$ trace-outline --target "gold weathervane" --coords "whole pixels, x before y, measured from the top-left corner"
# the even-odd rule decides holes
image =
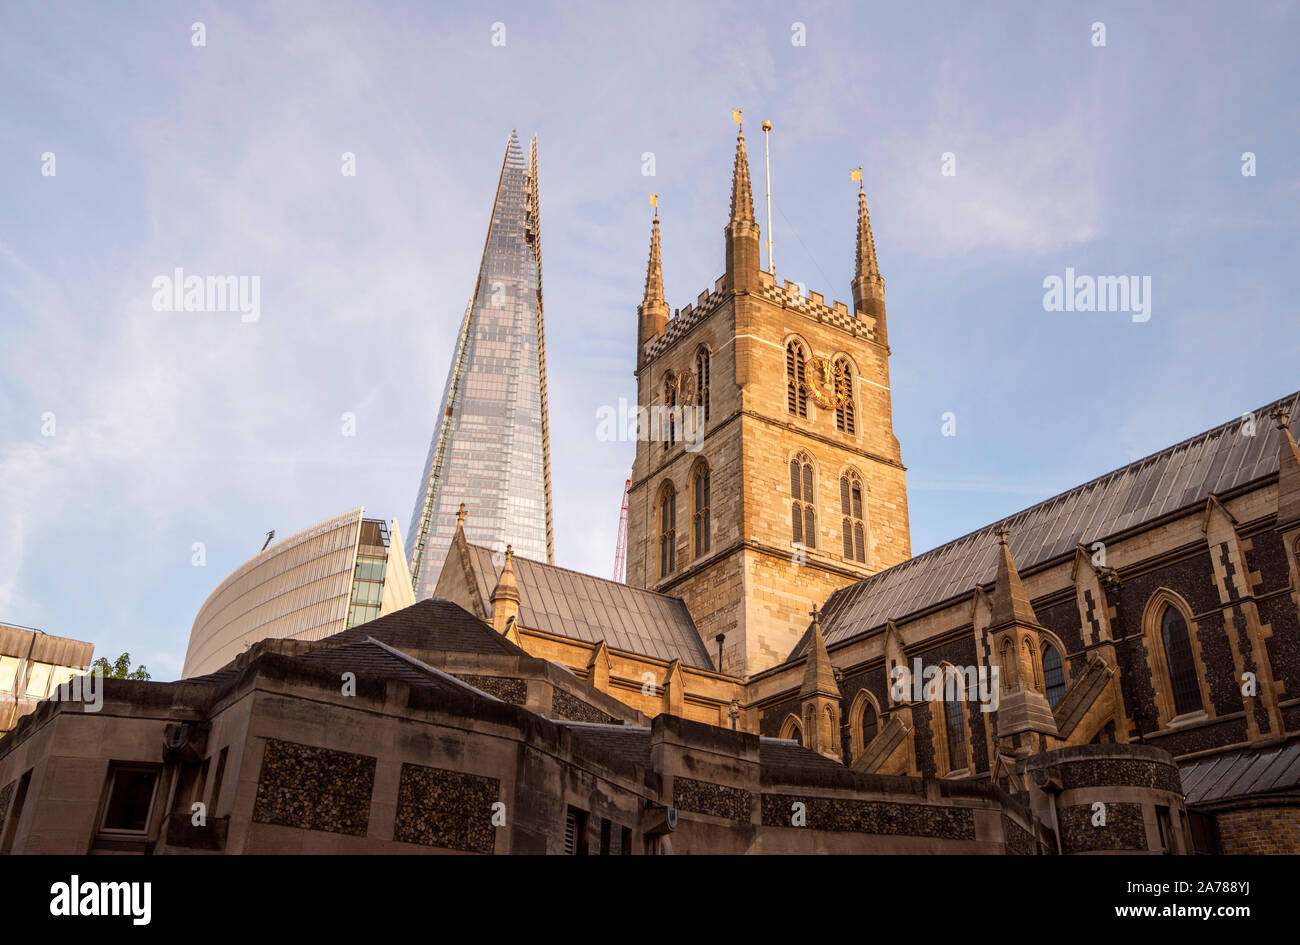
[[[732,118],[738,125],[742,125],[742,110],[738,109],[733,109],[732,114]]]
[[[857,168],[850,171],[850,177],[851,181],[862,183],[862,167],[860,164]]]
[[[656,193],[651,193],[649,196],[649,202],[651,206],[657,209],[658,203],[658,199],[659,195]]]

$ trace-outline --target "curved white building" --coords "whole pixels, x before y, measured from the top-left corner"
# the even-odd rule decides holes
[[[276,542],[231,573],[205,600],[193,624],[182,677],[200,676],[221,668],[253,643],[266,638],[317,640],[415,603],[411,581],[396,521],[364,518],[364,508],[358,507]]]

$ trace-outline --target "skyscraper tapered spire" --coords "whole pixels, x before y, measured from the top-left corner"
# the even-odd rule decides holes
[[[526,154],[514,129],[509,135],[473,294],[464,315],[416,498],[407,550],[416,600],[432,597],[449,545],[458,532],[465,541],[496,549],[510,543],[521,557],[550,562],[553,558],[553,530],[549,472],[549,432],[542,277],[537,139],[534,135]],[[457,511],[469,497],[475,513],[467,522]]]
[[[751,182],[744,137],[742,128],[738,133],[736,154],[733,172],[730,219],[732,223],[755,223]]]

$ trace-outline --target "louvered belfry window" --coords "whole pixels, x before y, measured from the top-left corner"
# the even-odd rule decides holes
[[[803,345],[797,341],[791,341],[787,346],[786,357],[787,379],[787,400],[788,412],[800,417],[807,417],[807,391],[803,382],[805,365],[807,358]]]
[[[710,355],[707,349],[701,348],[696,357],[696,405],[702,408],[703,418],[706,423],[710,420]]]
[[[844,398],[843,402],[836,408],[836,427],[838,431],[852,435],[856,433],[855,408],[853,392],[852,368],[846,357],[836,360],[837,376],[839,378],[840,392]]]
[[[802,544],[808,548],[816,548],[816,536],[813,470],[811,459],[805,453],[799,453],[790,462],[792,541],[796,544]]]

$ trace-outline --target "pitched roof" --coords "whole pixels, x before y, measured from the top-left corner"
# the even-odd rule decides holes
[[[1290,405],[1293,417],[1300,412],[1300,391],[1255,410],[1255,436],[1242,435],[1240,417],[1165,449],[835,592],[826,603],[822,619],[828,647],[916,612],[964,596],[977,585],[988,585],[994,580],[1000,546],[995,534],[1003,520],[1010,528],[1010,547],[1020,571],[1073,551],[1078,544],[1088,545],[1175,511],[1203,503],[1205,499],[1278,472],[1279,430],[1268,417],[1278,405]],[[801,656],[805,640],[790,655]]]
[[[687,666],[712,670],[714,665],[684,602],[678,598],[516,556],[512,561],[520,598],[519,624],[523,627],[592,644],[604,640],[609,647],[667,661],[679,659]],[[498,575],[491,549],[469,544],[469,550],[481,600],[489,600]]]
[[[1188,804],[1207,803],[1248,795],[1296,791],[1300,786],[1300,738],[1294,738],[1284,744],[1263,748],[1248,748],[1193,760],[1178,766]]]
[[[492,627],[452,601],[439,598],[428,598],[410,606],[326,638],[320,642],[335,645],[361,641],[371,637],[393,647],[468,653],[526,655],[524,651],[495,631]]]

